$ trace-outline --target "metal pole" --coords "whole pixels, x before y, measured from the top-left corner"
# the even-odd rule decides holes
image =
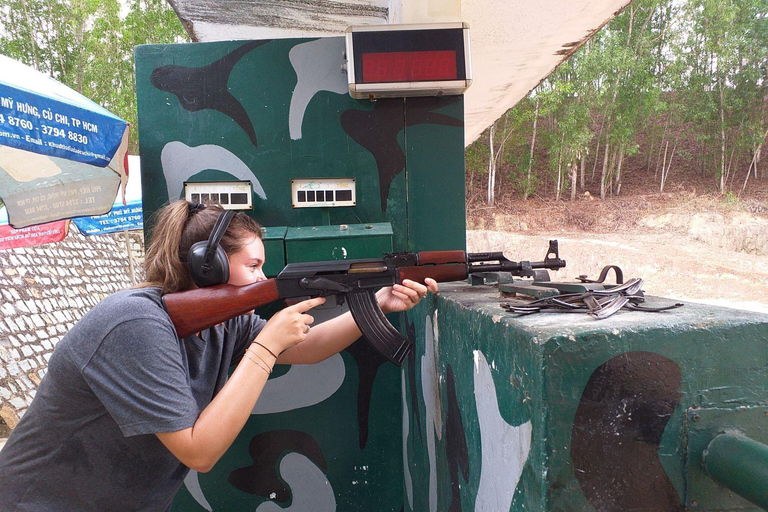
[[[765,510],[768,510],[768,446],[751,439],[739,432],[727,432],[717,436],[712,440],[703,454],[703,461],[706,471],[712,479],[749,501]]]
[[[124,234],[129,264],[129,274],[131,281],[132,285],[136,283],[135,276],[134,264],[134,260],[133,253],[130,241],[128,232],[124,230]]]

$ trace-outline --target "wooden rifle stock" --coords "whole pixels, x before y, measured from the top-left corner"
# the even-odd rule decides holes
[[[274,278],[244,286],[237,286],[226,284],[167,294],[162,298],[165,308],[175,327],[179,338],[183,338],[192,334],[211,327],[261,306],[271,303],[279,299],[278,289]]]

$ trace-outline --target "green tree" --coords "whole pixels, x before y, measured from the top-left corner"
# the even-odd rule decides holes
[[[133,51],[134,46],[141,44],[183,42],[189,39],[181,23],[171,8],[163,0],[131,0],[127,2],[118,0],[0,0],[0,53],[38,69],[85,95],[135,126],[137,121]],[[137,153],[137,129],[131,132],[130,151]]]

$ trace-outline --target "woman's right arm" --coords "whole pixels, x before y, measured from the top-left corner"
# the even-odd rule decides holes
[[[246,353],[225,385],[199,416],[194,426],[180,431],[156,434],[160,440],[183,464],[199,472],[208,472],[234,441],[249,417],[265,385],[275,361],[275,355],[301,342],[306,338],[307,326],[314,321],[306,312],[324,302],[324,298],[315,298],[291,306],[280,311],[268,321]]]

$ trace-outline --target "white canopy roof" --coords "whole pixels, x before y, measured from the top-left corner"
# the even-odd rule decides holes
[[[470,144],[491,124],[524,97],[606,23],[622,10],[632,0],[302,0],[253,0],[246,2],[239,0],[169,0],[195,41],[301,37],[340,36],[349,25],[462,21],[469,25],[470,31],[473,83],[465,94],[465,144]]]

